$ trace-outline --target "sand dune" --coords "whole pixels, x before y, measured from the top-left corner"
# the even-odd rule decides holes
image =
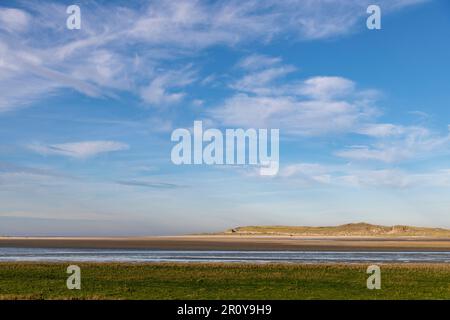
[[[238,227],[227,230],[221,234],[259,235],[280,235],[303,236],[350,236],[373,237],[387,237],[391,238],[400,237],[437,237],[450,238],[450,230],[441,228],[418,227],[403,225],[395,225],[391,226],[375,225],[362,222],[363,223],[352,223],[336,226],[324,226],[320,227],[308,226],[250,226]]]

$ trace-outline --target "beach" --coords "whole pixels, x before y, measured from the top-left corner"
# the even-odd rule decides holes
[[[302,237],[280,236],[256,236],[212,235],[189,235],[184,236],[138,237],[15,237],[0,237],[0,247],[56,248],[94,248],[135,249],[166,250],[265,250],[272,251],[276,250],[311,251],[432,251],[450,251],[450,239],[446,238],[418,237],[397,237],[393,238],[383,237]]]

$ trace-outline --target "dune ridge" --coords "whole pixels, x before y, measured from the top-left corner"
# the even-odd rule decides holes
[[[416,226],[398,225],[390,226],[376,225],[362,222],[360,223],[351,223],[335,226],[325,226],[321,227],[307,226],[246,226],[229,229],[220,234],[251,235],[280,235],[303,236],[355,236],[372,237],[372,236],[387,237],[450,237],[450,230],[442,228],[414,227]]]

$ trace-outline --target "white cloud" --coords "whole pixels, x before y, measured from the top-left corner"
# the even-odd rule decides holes
[[[335,98],[344,97],[353,92],[355,88],[355,85],[353,81],[340,77],[320,76],[322,77],[314,77],[306,80],[300,88],[300,93],[315,99],[326,100]]]
[[[21,32],[27,29],[29,25],[30,18],[28,14],[24,11],[19,9],[11,8],[0,8],[0,29],[3,29],[9,32]]]
[[[127,7],[113,3],[100,6],[87,4],[83,6],[83,28],[75,33],[69,32],[55,16],[66,16],[65,6],[56,2],[35,3],[27,2],[26,9],[0,8],[0,52],[0,86],[9,94],[0,96],[0,112],[27,105],[50,94],[56,94],[63,89],[69,88],[90,96],[115,96],[116,90],[126,90],[152,104],[168,104],[180,102],[186,93],[180,90],[180,84],[171,85],[172,80],[156,77],[152,71],[177,58],[190,56],[210,46],[225,45],[233,47],[238,44],[256,41],[265,43],[276,37],[287,37],[291,39],[319,39],[347,34],[354,28],[356,23],[366,14],[365,10],[370,1],[304,0],[277,1],[273,0],[252,0],[244,2],[233,0],[223,2],[179,1],[164,0],[134,4]],[[289,70],[276,69],[278,59],[261,56],[253,56],[242,62],[242,67],[255,70],[264,67],[273,66],[274,70],[267,70],[259,76],[269,79]],[[422,1],[384,0],[379,3],[383,8],[384,14]],[[242,84],[247,90],[256,85],[255,78],[247,78]],[[173,70],[183,69],[178,65],[173,65]],[[17,83],[22,83],[22,88],[17,90]],[[37,79],[43,82],[37,84]]]
[[[17,47],[19,43],[13,42],[10,44],[2,42],[0,36],[0,87],[5,88],[0,96],[0,112],[22,107],[39,99],[50,96],[62,88],[71,88],[89,96],[97,97],[102,95],[98,86],[88,81],[84,81],[65,72],[58,71],[53,67],[51,68],[47,67],[48,61],[53,61],[50,56],[42,54],[37,54],[32,50]],[[68,67],[73,67],[69,63]]]
[[[130,63],[127,59],[123,60],[123,57],[109,50],[95,50],[87,59],[86,64],[79,66],[73,70],[72,75],[75,78],[85,82],[93,82],[98,86],[121,90],[131,90],[133,86],[133,82],[129,78],[128,74],[133,71],[128,71],[127,69]]]
[[[70,157],[75,158],[83,159],[95,156],[102,153],[105,153],[125,150],[129,148],[128,145],[120,142],[112,141],[83,141],[81,142],[77,142],[58,144],[45,145],[36,143],[32,144],[27,147],[32,150],[43,155],[57,155]]]
[[[202,107],[204,104],[204,100],[200,99],[195,99],[192,101],[192,105],[195,107]]]
[[[351,172],[336,179],[336,183],[342,185],[353,187],[382,187],[399,188],[430,187],[442,187],[446,188],[450,187],[450,170],[437,170],[419,173],[413,173],[399,169],[380,169],[378,170],[358,170],[354,172]]]
[[[224,104],[214,110],[211,114],[213,118],[217,120],[223,125],[262,128],[281,128],[285,134],[310,135],[322,135],[331,133],[348,132],[353,131],[360,121],[365,121],[369,114],[365,106],[354,104],[344,101],[306,101],[298,100],[294,97],[287,96],[283,97],[254,97],[243,94],[239,94],[227,99]]]
[[[407,127],[384,124],[374,125],[363,128],[360,133],[379,138],[371,145],[367,145],[352,147],[336,152],[337,155],[344,158],[363,161],[372,160],[390,163],[406,160],[417,157],[428,158],[426,157],[434,156],[438,153],[448,153],[450,145],[450,134],[442,135],[436,134],[423,127]]]
[[[266,68],[274,65],[279,64],[283,61],[280,57],[273,57],[265,55],[257,54],[253,54],[248,56],[243,59],[238,63],[238,67],[248,70],[255,70],[263,68]]]
[[[341,187],[349,187],[353,188],[368,187],[408,188],[421,187],[450,187],[450,169],[433,170],[422,172],[411,172],[396,168],[370,169],[357,167],[350,165],[324,165],[316,163],[299,163],[295,164],[291,164],[281,168],[279,176],[281,179],[290,181],[300,186],[310,187],[315,185]]]
[[[195,77],[194,73],[189,66],[179,71],[174,71],[162,72],[153,79],[148,86],[141,89],[141,98],[146,102],[154,106],[161,106],[173,104],[181,101],[185,95],[185,93],[181,91],[172,91],[175,89],[184,87],[195,81]]]
[[[239,91],[248,92],[258,94],[274,94],[277,90],[271,86],[272,82],[296,70],[296,68],[292,66],[282,66],[278,67],[273,67],[262,70],[248,74],[243,77],[231,85],[231,88],[235,89]]]
[[[348,0],[344,1],[336,0],[292,0],[288,1],[279,1],[277,5],[284,14],[282,17],[282,22],[286,28],[292,29],[296,31],[298,37],[309,39],[320,39],[349,34],[363,29],[366,24],[362,24],[358,27],[357,23],[367,17],[366,10],[369,5],[373,4],[373,0]],[[406,7],[428,1],[426,0],[407,0],[385,1],[377,1],[377,3],[382,9],[384,14],[388,14],[393,11]]]
[[[328,184],[332,183],[332,177],[330,169],[322,165],[315,163],[300,163],[296,164],[292,164],[285,167],[281,169],[279,176],[285,178],[295,177],[297,182],[301,181],[302,183],[307,185],[316,184]]]
[[[302,80],[287,80],[282,77],[294,71],[294,67],[282,65],[277,61],[277,65],[264,68],[255,71],[251,70],[240,78],[232,82],[231,87],[239,92],[224,100],[224,103],[209,111],[209,115],[222,125],[264,128],[278,128],[289,134],[306,135],[321,135],[331,133],[352,132],[363,123],[367,123],[374,117],[376,110],[372,96],[356,89],[356,84],[351,80],[341,77],[315,77]],[[281,84],[280,79],[284,80]]]
[[[368,124],[362,127],[358,130],[358,133],[369,136],[373,137],[382,138],[392,136],[396,136],[401,134],[405,132],[406,129],[402,126],[392,124],[384,123],[381,123],[377,124]]]
[[[352,146],[347,149],[340,151],[336,153],[337,156],[349,159],[356,160],[375,160],[385,162],[393,162],[406,159],[411,156],[408,151],[401,148],[395,147],[384,147],[376,149],[373,149],[367,146]]]

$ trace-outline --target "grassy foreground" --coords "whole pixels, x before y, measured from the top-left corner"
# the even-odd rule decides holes
[[[66,269],[69,264],[0,263],[0,299],[450,299],[450,266],[445,264],[433,265],[381,265],[382,285],[381,290],[367,290],[366,285],[366,265],[284,265],[280,264],[264,265],[220,264],[78,264],[81,268],[82,290],[67,290],[66,285]]]

